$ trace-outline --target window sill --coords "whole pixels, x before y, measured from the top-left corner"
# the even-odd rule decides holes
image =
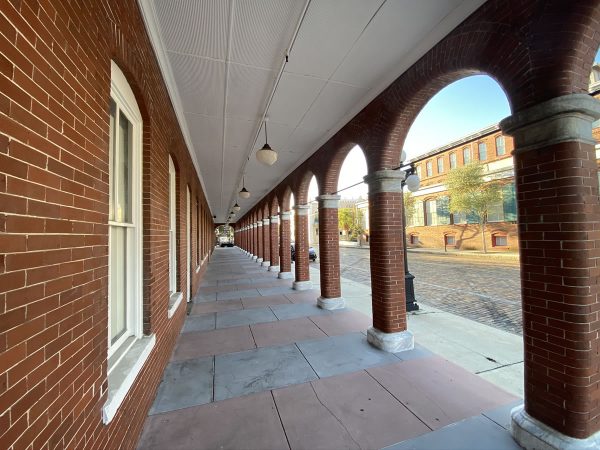
[[[168,318],[172,318],[180,304],[183,298],[183,294],[180,292],[176,292],[171,295],[169,299]]]
[[[156,340],[155,334],[137,339],[133,337],[133,344],[126,350],[124,354],[118,357],[114,367],[110,372],[108,376],[108,398],[102,409],[102,418],[105,425],[111,422],[124,399],[149,356],[155,344]],[[109,367],[111,361],[116,355],[109,359]]]

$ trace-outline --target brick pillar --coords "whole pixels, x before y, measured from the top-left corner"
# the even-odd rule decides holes
[[[264,259],[263,238],[263,232],[262,230],[263,224],[262,220],[258,220],[256,223],[257,227],[257,257],[258,257],[256,261],[261,264]]]
[[[600,448],[600,294],[599,280],[600,272],[600,211],[595,143],[592,137],[592,122],[600,117],[600,102],[585,94],[573,94],[552,99],[515,114],[501,122],[503,132],[513,136],[515,144],[514,156],[520,247],[525,375],[525,408],[512,410],[512,431],[516,441],[525,448],[532,448],[533,443],[541,448],[570,448],[576,442],[579,448]]]
[[[312,288],[312,282],[310,281],[309,264],[308,221],[310,210],[310,205],[294,205],[295,213],[295,280],[292,287],[297,290],[306,290]]]
[[[322,195],[317,197],[319,204],[319,250],[321,281],[321,295],[318,299],[318,306],[324,309],[333,310],[345,307],[345,302],[341,295],[340,270],[339,247],[339,229],[338,210],[340,195]]]
[[[263,234],[262,238],[263,240],[263,260],[260,266],[266,267],[270,267],[270,222],[269,218],[265,218],[262,222],[263,224],[262,228]]]
[[[270,260],[271,264],[267,270],[274,272],[279,272],[279,239],[278,235],[279,221],[279,217],[276,215],[270,217]]]
[[[368,175],[364,178],[369,187],[370,259],[372,296],[373,326],[368,330],[367,337],[370,344],[386,351],[396,352],[413,349],[414,345],[413,335],[407,329],[404,272],[404,258],[402,210],[403,206],[402,183],[405,177],[405,172],[396,170],[382,170]]]
[[[294,277],[291,271],[290,236],[290,212],[288,211],[282,212],[280,214],[280,244],[279,248],[280,266],[280,271],[277,278],[284,279],[290,279]]]
[[[258,259],[258,245],[257,236],[258,230],[257,223],[255,222],[251,225],[252,227],[252,260],[255,261]]]

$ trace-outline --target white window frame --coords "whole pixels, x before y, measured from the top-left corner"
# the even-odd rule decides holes
[[[191,224],[192,219],[191,200],[191,194],[189,184],[186,187],[186,209],[187,207],[186,216],[186,298],[187,302],[191,302],[191,274],[190,276],[191,268],[191,243],[192,239]]]
[[[176,205],[177,196],[176,193],[176,169],[172,158],[169,154],[168,160],[169,166],[169,294],[172,295],[177,292],[177,243],[176,234],[177,228]]]
[[[111,345],[111,335],[110,322],[111,314],[110,299],[108,299],[107,352],[107,369],[108,385],[107,400],[102,409],[103,424],[110,423],[150,354],[155,344],[155,335],[143,336],[143,319],[142,258],[143,242],[142,227],[143,223],[142,200],[142,140],[143,120],[134,95],[123,73],[115,63],[111,60],[111,84],[110,97],[115,103],[119,112],[124,114],[132,125],[131,194],[131,224],[109,221],[109,254],[111,241],[111,227],[127,227],[128,239],[127,277],[129,289],[126,306],[127,310],[127,326],[126,331],[117,342]],[[109,187],[112,182],[111,166],[113,154],[109,151]],[[111,277],[108,276],[108,295],[110,295]],[[115,133],[119,128],[115,127]],[[108,207],[112,208],[112,202]]]

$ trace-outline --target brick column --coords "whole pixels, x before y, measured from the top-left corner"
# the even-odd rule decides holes
[[[270,222],[269,218],[265,218],[262,222],[263,224],[262,228],[263,234],[262,238],[263,240],[263,260],[260,266],[266,267],[270,267]]]
[[[252,227],[252,260],[255,261],[258,259],[258,242],[257,237],[258,229],[257,222],[255,222],[251,225]]]
[[[514,157],[519,227],[525,374],[525,408],[513,409],[511,430],[516,441],[525,448],[600,448],[600,304],[599,299],[600,211],[595,143],[592,137],[592,122],[600,117],[600,102],[585,94],[574,94],[552,99],[517,113],[501,122],[503,132],[513,136],[515,144]]]
[[[256,223],[257,229],[257,237],[256,235],[257,241],[257,263],[262,263],[264,259],[263,240],[263,234],[262,230],[263,224],[262,220],[258,220]]]
[[[308,222],[308,218],[310,211],[310,205],[294,205],[295,213],[295,280],[292,287],[297,290],[305,290],[312,289],[312,282],[310,281],[309,264]]]
[[[284,279],[292,279],[293,275],[291,271],[290,236],[290,214],[289,210],[284,212],[280,212],[280,244],[279,248],[280,266],[280,271],[277,278]]]
[[[370,344],[389,352],[398,352],[412,349],[414,345],[414,336],[407,329],[404,272],[404,249],[402,236],[402,210],[403,206],[402,183],[406,175],[403,171],[383,170],[368,175],[364,178],[369,187],[370,259],[372,296],[373,326],[368,330],[367,337]]]
[[[279,240],[278,235],[279,221],[279,217],[276,215],[270,217],[270,260],[271,264],[267,270],[274,272],[279,272]]]
[[[321,295],[318,299],[318,306],[324,309],[331,310],[345,308],[345,302],[341,295],[340,270],[339,245],[339,229],[338,210],[340,195],[322,195],[317,197],[319,204],[319,250],[321,281]]]

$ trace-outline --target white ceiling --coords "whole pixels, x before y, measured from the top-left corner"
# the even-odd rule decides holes
[[[216,0],[138,0],[182,129],[201,179],[212,212],[220,223],[226,220],[236,200],[242,208],[238,216],[242,215],[288,174],[305,160],[388,85],[486,0],[309,0]],[[267,168],[256,161],[254,151],[264,145],[264,130],[255,140],[270,97],[299,23],[299,29],[268,111],[269,144],[280,153],[275,166]],[[252,197],[247,200],[238,199],[243,174]]]

